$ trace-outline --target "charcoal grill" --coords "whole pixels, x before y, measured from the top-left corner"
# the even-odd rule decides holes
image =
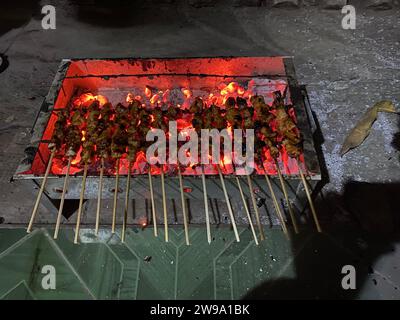
[[[16,180],[29,180],[38,186],[43,178],[50,155],[48,145],[57,116],[55,111],[66,107],[78,90],[84,88],[94,94],[106,96],[113,103],[125,100],[128,95],[143,94],[144,88],[149,87],[157,91],[190,89],[194,94],[208,94],[213,90],[221,87],[221,83],[227,84],[234,82],[247,86],[251,81],[268,101],[273,91],[285,91],[285,99],[293,105],[298,127],[304,140],[303,147],[302,164],[306,170],[311,190],[321,179],[320,167],[312,138],[313,125],[311,114],[296,78],[292,57],[222,57],[216,58],[144,58],[104,59],[66,59],[62,60],[48,94],[42,104],[32,130],[32,138],[25,151],[25,155],[12,178]],[[288,187],[289,197],[294,204],[304,198],[297,162],[280,157],[280,166]],[[185,195],[188,200],[203,200],[201,176],[193,170],[182,171]],[[44,190],[45,196],[54,203],[60,198],[63,187],[63,177],[65,173],[62,169],[53,166]],[[130,188],[130,199],[149,199],[150,195],[148,178],[145,172],[133,172],[133,179]],[[66,201],[78,199],[81,191],[82,169],[78,164],[71,173]],[[215,171],[206,175],[209,198],[224,199],[224,194]],[[98,194],[98,172],[89,170],[84,199],[96,199]],[[252,175],[254,189],[257,198],[270,198],[264,175],[258,172]],[[178,176],[167,176],[165,180],[166,196],[170,199],[180,199]],[[102,199],[110,199],[114,197],[115,174],[104,174]],[[239,199],[239,193],[234,174],[224,170],[227,191],[230,197]],[[273,188],[278,198],[283,199],[276,170],[270,166],[268,174],[272,181]],[[123,199],[127,171],[122,164],[120,188],[118,190],[119,197]],[[161,198],[160,176],[155,173],[153,179],[155,198]],[[196,215],[204,215],[200,209],[190,214],[196,222]],[[242,188],[246,197],[250,197],[249,188]],[[171,102],[184,104],[185,102],[173,97]]]

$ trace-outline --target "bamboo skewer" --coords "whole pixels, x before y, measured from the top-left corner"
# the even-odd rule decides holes
[[[259,244],[255,230],[252,222],[248,206],[247,205],[240,182],[239,178],[237,176],[236,179],[237,183],[241,196],[249,222],[251,230],[253,234],[254,240],[257,246]]]
[[[119,167],[120,159],[118,158],[116,162],[116,171],[115,186],[113,202],[112,221],[112,231],[113,235],[115,233],[116,219],[117,201],[118,197],[119,181]]]
[[[78,212],[77,217],[76,227],[75,232],[74,243],[77,244],[78,242],[79,233],[81,217],[83,205],[83,201],[85,190],[87,173],[88,169],[88,165],[86,162],[84,166],[84,171],[83,175],[82,182],[80,197]]]
[[[264,229],[263,229],[261,224],[260,217],[257,204],[256,201],[253,190],[253,188],[250,175],[247,175],[247,179],[248,185],[253,207],[255,212],[257,225],[259,230],[261,240],[265,240],[265,238]]]
[[[204,172],[204,168],[202,165],[202,181],[204,200],[205,212],[207,236],[208,243],[210,244],[211,242],[211,236],[210,223],[209,214],[208,199],[207,192],[206,181]]]
[[[151,202],[152,210],[152,214],[154,230],[154,236],[157,237],[158,235],[157,225],[156,214],[154,196],[154,194],[152,180],[151,170],[149,168],[148,175],[149,183]]]
[[[233,229],[236,239],[237,242],[240,242],[240,240],[236,225],[236,224],[231,206],[229,198],[227,192],[224,179],[220,169],[219,165],[217,165],[219,175],[225,198],[227,203],[228,210],[230,217]]]
[[[132,164],[133,163],[129,162],[128,174],[127,179],[126,189],[125,198],[124,212],[123,223],[121,241],[124,242],[125,242],[125,238],[127,222],[128,217],[129,199],[130,188],[131,174],[131,168]]]
[[[65,200],[65,196],[67,188],[68,188],[69,176],[72,158],[70,155],[68,158],[67,171],[65,176],[64,181],[63,189],[61,197],[60,204],[57,217],[55,229],[53,238],[56,239],[57,239],[59,231],[59,229],[61,221],[61,217]]]
[[[165,238],[165,242],[169,242],[168,231],[168,223],[167,214],[166,195],[165,190],[164,173],[162,165],[161,168],[161,179],[162,197],[163,205],[164,223]]]
[[[269,177],[267,173],[265,171],[264,174],[267,184],[271,194],[277,215],[281,222],[282,228],[284,232],[287,237],[289,236],[285,221],[278,202]]]
[[[189,236],[188,224],[188,220],[186,206],[184,193],[183,188],[182,176],[181,171],[179,164],[178,165],[178,173],[180,189],[181,197],[181,202],[183,213],[184,228],[185,234],[186,245],[190,245]]]
[[[278,162],[275,159],[275,164],[277,169],[278,175],[283,193],[288,206],[288,208],[292,223],[296,234],[299,232],[297,222],[293,210],[292,206],[290,202],[283,176],[280,169]]]
[[[304,186],[307,197],[310,207],[313,217],[318,232],[322,232],[316,211],[311,197],[310,191],[303,172],[299,164],[299,171],[302,182]]]
[[[49,160],[46,169],[44,177],[37,197],[36,200],[31,216],[30,221],[27,228],[27,233],[30,233],[36,216],[40,201],[42,195],[47,181],[48,175],[49,175],[52,163],[56,150],[54,149],[53,149],[50,154]]]
[[[105,158],[101,157],[101,163],[99,180],[98,193],[97,205],[96,214],[95,233],[96,237],[98,235],[100,219],[100,214],[102,195],[103,180],[104,168],[104,159]]]

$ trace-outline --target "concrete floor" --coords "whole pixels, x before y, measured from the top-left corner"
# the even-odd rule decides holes
[[[400,12],[398,8],[386,11],[357,9],[357,30],[342,30],[341,25],[342,14],[337,10],[321,10],[311,7],[295,10],[286,9],[244,8],[225,7],[197,9],[187,6],[136,9],[133,4],[120,8],[114,15],[106,14],[102,8],[86,7],[78,8],[65,1],[52,1],[57,11],[57,30],[45,30],[41,28],[40,2],[19,7],[18,15],[13,8],[6,6],[0,13],[0,52],[6,51],[10,65],[0,76],[0,186],[1,192],[0,215],[3,227],[25,225],[29,218],[35,196],[29,184],[9,181],[23,155],[23,151],[30,138],[30,130],[42,99],[47,93],[61,58],[94,57],[152,57],[286,55],[294,56],[298,80],[307,86],[311,104],[321,129],[321,134],[317,137],[321,143],[329,179],[316,203],[325,224],[339,228],[350,225],[369,233],[379,232],[391,235],[399,231],[399,206],[397,198],[400,188],[399,134],[400,118],[393,114],[380,114],[367,140],[357,149],[340,158],[338,153],[345,135],[368,107],[382,99],[392,100],[400,110],[400,37]],[[41,207],[38,223],[53,223],[54,214]],[[390,265],[396,254],[385,258],[385,263]],[[390,247],[398,242],[392,239],[386,246]]]

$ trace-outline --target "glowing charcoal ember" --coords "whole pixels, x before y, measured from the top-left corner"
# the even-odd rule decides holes
[[[133,102],[135,99],[134,95],[132,93],[128,93],[126,98],[126,102],[129,103]]]
[[[257,162],[262,159],[271,174],[276,174],[274,167],[275,158],[283,162],[282,169],[283,174],[297,174],[296,158],[292,162],[291,157],[297,158],[302,152],[298,145],[301,141],[294,108],[286,97],[287,81],[281,80],[254,79],[240,82],[233,81],[221,82],[213,88],[158,88],[152,84],[131,91],[122,96],[123,103],[116,103],[115,109],[105,96],[86,92],[73,99],[73,108],[67,122],[71,128],[80,128],[81,143],[84,147],[80,153],[79,160],[75,153],[71,169],[72,170],[81,162],[91,162],[89,172],[95,172],[101,157],[105,159],[105,166],[108,167],[109,157],[121,158],[121,174],[125,174],[125,158],[132,161],[138,151],[145,152],[150,144],[144,140],[149,130],[161,129],[167,134],[167,140],[172,137],[168,130],[168,121],[177,120],[177,128],[188,141],[189,137],[188,130],[193,128],[199,133],[201,129],[226,129],[231,137],[234,129],[255,129],[257,139],[264,144],[256,148],[262,151],[260,155],[256,155]],[[54,172],[64,172],[67,156],[62,158],[62,150],[57,153],[63,160],[54,166]],[[192,165],[182,169],[182,175],[198,175],[202,173]],[[145,165],[135,160],[132,169],[133,175],[147,170]],[[205,168],[205,174],[217,173],[214,167]],[[87,129],[90,123],[97,127],[97,130]],[[114,95],[111,100],[117,102]],[[270,97],[271,102],[267,103]]]
[[[149,98],[152,96],[152,90],[148,87],[146,85],[144,92],[146,97]]]
[[[93,101],[98,101],[100,105],[101,106],[108,102],[107,98],[105,96],[101,95],[94,95],[91,93],[85,93],[83,94],[82,94],[77,98],[73,100],[73,104],[77,107],[81,108],[85,108],[89,106]]]

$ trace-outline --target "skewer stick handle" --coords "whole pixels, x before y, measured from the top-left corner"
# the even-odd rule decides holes
[[[186,245],[190,245],[189,236],[188,224],[188,220],[186,206],[184,193],[183,189],[183,185],[181,171],[178,163],[178,173],[180,189],[181,197],[181,202],[183,213],[184,228],[185,234]]]
[[[157,224],[157,220],[155,207],[154,194],[152,181],[152,177],[150,167],[148,173],[149,185],[150,193],[152,210],[152,214],[154,230],[154,236],[157,237],[158,235]]]
[[[227,192],[224,179],[220,168],[218,164],[217,166],[219,175],[221,183],[226,201],[230,218],[233,228],[233,229],[236,239],[237,242],[240,242],[240,240],[236,225],[236,224],[231,206],[229,198]]]
[[[250,226],[256,245],[258,245],[259,244],[255,230],[252,222],[248,206],[247,205],[240,182],[239,178],[237,176],[236,178],[237,184],[241,195],[242,201],[244,205],[247,216]]]
[[[65,196],[67,188],[68,188],[69,176],[72,158],[71,155],[68,159],[67,170],[64,180],[64,182],[63,189],[61,197],[60,204],[57,217],[55,229],[53,238],[56,239],[57,239],[59,231],[59,229],[61,221],[61,217],[65,200]]]
[[[118,158],[116,162],[116,171],[115,188],[113,202],[112,222],[112,233],[115,233],[116,219],[117,201],[118,197],[119,179],[119,167],[120,159]]]
[[[98,235],[100,219],[100,214],[102,198],[103,179],[104,169],[104,159],[105,158],[101,157],[101,163],[99,180],[98,193],[97,205],[96,214],[95,233],[96,237]]]
[[[79,233],[81,218],[82,211],[83,205],[83,200],[85,191],[87,172],[88,168],[88,164],[86,163],[85,162],[81,189],[79,205],[77,217],[76,227],[75,231],[74,244],[77,244],[78,242]]]
[[[253,190],[253,186],[252,184],[250,175],[247,175],[247,181],[252,202],[253,207],[255,212],[257,225],[258,229],[259,229],[260,237],[261,240],[265,240],[265,237],[264,230],[262,227],[260,219],[260,215],[258,209],[258,208]]]
[[[206,182],[205,175],[202,166],[202,181],[203,191],[204,201],[206,220],[207,238],[209,245],[211,242],[211,235],[210,224],[209,213],[208,200]]]
[[[167,214],[166,195],[165,191],[164,172],[162,166],[161,169],[161,179],[162,197],[163,205],[164,223],[165,238],[165,242],[169,242],[168,231],[168,221]]]
[[[269,177],[267,173],[264,173],[265,178],[272,197],[275,208],[277,214],[279,219],[280,219],[283,231],[287,237],[289,236],[285,221],[278,202],[274,191]]]
[[[27,233],[30,233],[36,216],[40,201],[42,195],[45,187],[50,170],[51,169],[52,161],[54,157],[56,149],[53,149],[51,152],[42,183],[37,197],[36,200],[31,216],[30,221],[27,228]]]
[[[291,204],[289,200],[289,198],[286,187],[284,179],[278,164],[276,160],[275,162],[276,166],[280,182],[282,190],[284,194],[285,199],[287,203],[289,212],[294,229],[294,230],[297,235],[299,231],[295,215]]]
[[[125,199],[124,213],[123,222],[122,232],[121,241],[124,242],[125,242],[125,237],[127,222],[128,215],[129,199],[130,188],[131,172],[131,167],[132,163],[130,161],[129,163],[128,173],[127,180],[126,188]]]
[[[316,227],[318,232],[322,232],[322,231],[318,218],[314,205],[312,200],[310,191],[306,180],[303,172],[299,164],[299,171],[301,179],[303,183],[310,207]]]

